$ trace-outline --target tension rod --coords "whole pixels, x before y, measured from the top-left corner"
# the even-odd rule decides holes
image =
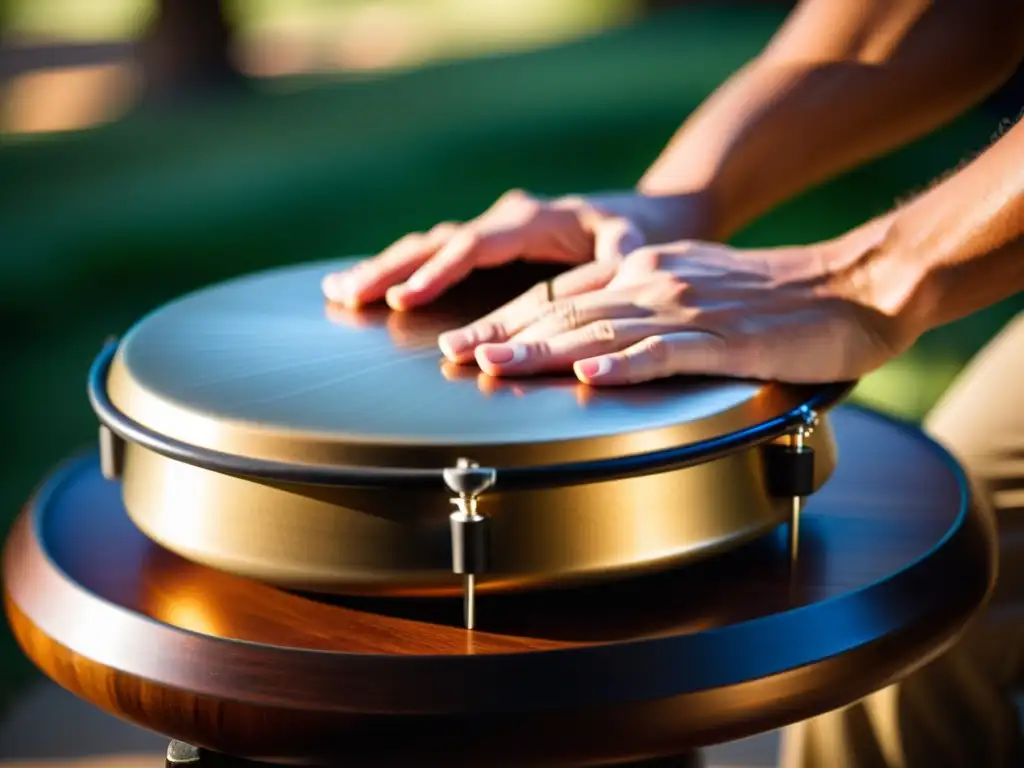
[[[452,556],[452,571],[463,576],[464,623],[467,630],[474,630],[476,615],[475,597],[477,576],[489,568],[489,519],[478,511],[479,496],[496,482],[496,470],[488,468],[482,468],[475,462],[461,457],[454,468],[445,469],[443,474],[447,486],[457,496],[450,501],[458,507],[450,516]]]

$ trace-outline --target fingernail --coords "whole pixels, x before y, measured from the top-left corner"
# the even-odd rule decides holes
[[[520,362],[526,358],[526,348],[521,345],[487,345],[478,349],[478,353],[487,362],[497,365],[511,364]]]
[[[392,309],[401,310],[405,308],[403,300],[405,297],[405,291],[403,290],[403,286],[394,286],[386,290],[385,297],[385,301]]]
[[[574,368],[578,376],[589,379],[593,379],[601,377],[610,372],[611,368],[611,362],[609,358],[604,357],[580,361],[574,363]]]
[[[450,358],[455,358],[469,351],[472,347],[475,341],[475,336],[471,330],[457,330],[442,334],[439,338],[439,344],[446,355]]]
[[[322,291],[328,299],[341,303],[347,301],[351,293],[351,288],[350,283],[343,274],[330,274],[323,278],[321,285]]]

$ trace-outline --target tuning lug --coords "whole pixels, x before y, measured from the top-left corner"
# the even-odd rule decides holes
[[[478,503],[480,495],[493,486],[496,480],[496,470],[489,468],[482,468],[475,462],[463,458],[458,460],[455,467],[445,469],[443,473],[446,485],[457,496],[450,501],[458,507],[450,516],[453,573],[463,575],[464,623],[466,628],[472,630],[475,626],[475,602],[476,576],[488,570],[490,549],[488,518],[479,512]]]

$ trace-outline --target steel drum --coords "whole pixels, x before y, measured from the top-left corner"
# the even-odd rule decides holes
[[[831,409],[850,389],[848,382],[816,387],[686,378],[627,388],[590,388],[569,377],[498,380],[442,360],[436,335],[471,320],[550,275],[522,266],[477,274],[428,311],[350,311],[324,303],[318,282],[337,262],[278,269],[203,289],[155,311],[100,352],[89,374],[88,393],[100,424],[99,450],[65,464],[41,486],[12,529],[3,550],[4,607],[20,647],[52,680],[97,706],[172,739],[167,765],[218,768],[239,757],[305,766],[582,766],[696,762],[695,749],[792,723],[853,702],[913,671],[950,646],[989,598],[996,572],[995,528],[953,458],[915,429],[854,408]],[[491,592],[476,623],[476,590]],[[464,592],[462,622],[450,599]],[[833,425],[846,458],[838,465]]]
[[[494,486],[479,496],[478,513],[489,521],[487,570],[478,577],[477,590],[495,592],[616,578],[697,560],[764,535],[790,519],[791,501],[769,493],[762,448],[814,415],[818,423],[807,444],[815,449],[814,489],[826,481],[835,463],[834,443],[824,413],[850,388],[844,384],[820,387],[684,378],[628,388],[591,388],[572,378],[493,379],[474,367],[446,363],[437,346],[437,336],[516,296],[536,276],[527,268],[499,270],[471,280],[427,312],[394,313],[383,309],[353,312],[325,303],[318,286],[323,275],[344,265],[336,262],[289,267],[248,276],[195,292],[154,311],[101,354],[92,372],[90,391],[132,520],[149,538],[192,561],[287,588],[316,592],[408,596],[447,595],[461,588],[452,564],[450,525],[453,492],[444,483],[444,471],[470,461],[493,473]]]

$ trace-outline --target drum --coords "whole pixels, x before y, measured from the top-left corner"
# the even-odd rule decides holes
[[[99,450],[68,462],[45,483],[11,531],[4,557],[5,607],[21,647],[53,680],[98,706],[175,739],[168,761],[192,760],[194,749],[290,765],[371,766],[590,766],[658,759],[789,723],[853,702],[926,662],[953,641],[986,600],[996,573],[992,520],[976,506],[956,462],[916,430],[852,408],[832,409],[850,386],[797,387],[754,382],[678,380],[618,390],[591,389],[567,378],[498,381],[441,360],[436,335],[523,291],[538,275],[504,270],[473,278],[427,313],[349,312],[323,304],[318,281],[336,263],[294,267],[246,277],[194,293],[155,311],[100,354],[89,375],[89,396],[101,424]],[[486,609],[476,623],[476,589],[488,592]]]
[[[90,376],[90,397],[100,420],[109,476],[120,478],[127,513],[149,539],[195,563],[296,591],[391,597],[449,596],[473,580],[473,590],[496,593],[614,580],[694,562],[765,536],[791,519],[794,501],[822,487],[837,459],[827,411],[850,390],[848,384],[813,387],[754,382],[680,379],[621,389],[590,388],[570,377],[498,381],[469,366],[446,364],[437,346],[438,333],[465,323],[525,290],[540,274],[522,266],[476,275],[434,307],[417,312],[349,311],[325,303],[318,288],[322,276],[344,262],[291,267],[249,276],[193,293],[152,313],[101,354]],[[797,439],[798,449],[769,451]]]
[[[972,498],[962,473],[950,456],[915,429],[845,405],[831,413],[841,459],[828,483],[809,499],[802,513],[799,557],[794,565],[785,528],[684,567],[579,588],[490,594],[476,631],[463,629],[457,600],[385,598],[301,594],[198,564],[154,543],[129,521],[120,483],[104,480],[95,452],[70,460],[47,479],[13,527],[3,556],[6,611],[21,647],[47,675],[76,694],[122,718],[208,751],[193,763],[194,752],[174,743],[172,760],[211,768],[238,764],[217,758],[224,754],[289,764],[353,768],[604,766],[647,761],[785,725],[853,702],[917,668],[949,646],[983,605],[995,579],[995,540],[992,519]]]

